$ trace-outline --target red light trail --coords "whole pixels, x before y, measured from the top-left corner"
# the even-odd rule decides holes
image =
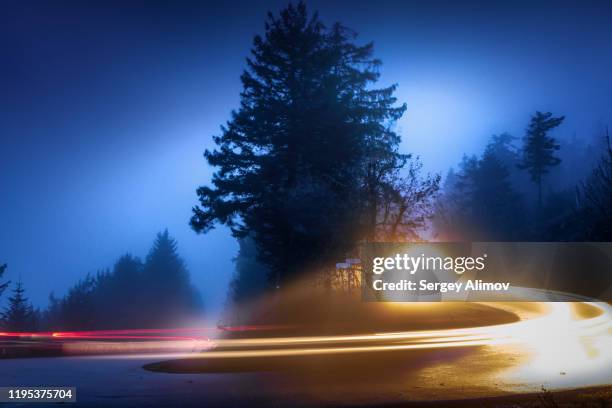
[[[126,339],[141,340],[208,340],[208,336],[204,335],[219,332],[245,332],[286,329],[289,326],[271,325],[246,325],[242,326],[224,326],[208,327],[186,328],[132,329],[110,330],[70,331],[30,332],[0,332],[0,338],[31,339],[77,339],[100,340],[122,340]]]

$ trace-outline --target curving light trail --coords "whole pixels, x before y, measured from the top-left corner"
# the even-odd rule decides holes
[[[354,353],[375,351],[476,346],[488,346],[506,344],[514,344],[537,345],[558,336],[564,338],[556,340],[567,344],[568,339],[583,338],[607,338],[612,342],[612,315],[610,306],[602,303],[587,303],[598,312],[596,316],[584,319],[572,319],[572,303],[549,303],[541,306],[544,310],[538,317],[507,324],[456,329],[378,333],[351,335],[285,337],[238,339],[221,339],[213,341],[217,349],[208,351],[197,356],[201,358],[213,358],[304,355],[336,353]],[[507,302],[503,307],[511,310],[514,306]]]
[[[453,329],[369,333],[346,335],[268,337],[260,335],[250,338],[223,338],[223,332],[244,332],[288,329],[280,326],[250,326],[174,329],[115,330],[76,332],[24,333],[0,333],[0,338],[35,341],[44,340],[61,343],[63,352],[70,354],[124,354],[120,358],[143,358],[142,353],[148,353],[147,358],[180,358],[217,359],[259,358],[389,352],[405,350],[431,350],[457,348],[480,347],[495,353],[513,353],[519,362],[502,375],[503,381],[524,384],[546,384],[551,387],[562,387],[612,384],[612,308],[607,303],[583,302],[533,303],[537,311],[525,312],[522,302],[487,304],[514,313],[522,318],[516,322],[498,325]]]

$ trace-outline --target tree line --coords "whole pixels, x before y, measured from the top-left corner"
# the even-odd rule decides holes
[[[190,224],[197,233],[206,233],[219,224],[229,227],[240,244],[235,275],[230,288],[230,299],[241,301],[284,286],[308,272],[324,273],[346,258],[355,257],[359,243],[378,241],[420,241],[432,232],[435,239],[449,241],[608,240],[612,239],[612,152],[609,142],[596,153],[599,157],[591,175],[574,183],[550,185],[562,162],[560,141],[554,135],[566,118],[545,111],[532,114],[521,144],[508,132],[493,136],[480,156],[465,156],[456,170],[449,171],[442,186],[440,175],[425,173],[419,158],[399,151],[401,137],[395,127],[407,108],[395,98],[396,85],[377,87],[382,62],[374,56],[373,43],[356,44],[357,33],[339,23],[327,26],[301,2],[287,6],[278,15],[268,14],[263,35],[256,36],[243,74],[239,106],[214,138],[215,148],[204,152],[205,159],[215,170],[211,181],[197,189],[198,204],[194,206]],[[78,281],[62,299],[51,296],[48,310],[34,311],[25,298],[22,284],[17,283],[3,316],[4,327],[13,328],[10,315],[33,314],[41,328],[68,329],[176,326],[185,317],[201,312],[201,301],[176,250],[176,244],[166,231],[158,236],[145,262],[128,254],[120,258],[111,271],[102,271]]]
[[[178,254],[176,241],[165,231],[158,234],[144,262],[128,253],[118,259],[111,270],[103,270],[80,280],[70,288],[65,296],[58,298],[51,293],[48,306],[45,310],[35,309],[26,297],[22,281],[17,282],[8,298],[8,304],[1,315],[0,326],[4,331],[17,332],[40,330],[48,331],[176,327],[194,322],[203,318],[203,303],[198,291],[191,285],[189,274],[182,259]],[[7,282],[0,285],[0,294],[9,286]],[[0,268],[0,279],[6,270],[6,264]]]
[[[263,36],[255,36],[242,81],[240,104],[213,140],[217,147],[204,153],[207,163],[216,169],[209,184],[197,188],[199,204],[194,207],[191,225],[196,232],[205,233],[219,224],[228,226],[240,243],[234,279],[230,288],[230,300],[243,300],[255,297],[267,290],[280,288],[304,273],[330,270],[334,264],[354,254],[359,243],[377,241],[423,241],[425,230],[439,240],[480,241],[545,240],[610,240],[612,189],[609,145],[604,149],[592,175],[572,185],[551,189],[549,184],[561,162],[559,141],[553,135],[566,119],[548,112],[535,112],[528,123],[521,146],[508,132],[493,136],[481,156],[465,156],[457,170],[450,170],[441,187],[441,176],[424,174],[419,159],[399,151],[401,138],[394,127],[407,108],[394,97],[396,85],[376,88],[382,62],[373,56],[373,44],[356,44],[356,33],[339,23],[327,26],[301,2],[287,6],[278,15],[268,14]]]
[[[481,156],[464,156],[457,170],[451,169],[446,176],[441,193],[438,197],[432,224],[435,237],[440,240],[479,241],[609,241],[612,237],[612,219],[610,209],[612,205],[612,166],[609,136],[607,130],[595,142],[597,149],[594,154],[589,146],[570,145],[565,156],[568,160],[587,151],[593,166],[587,163],[573,164],[572,171],[577,173],[582,169],[592,169],[582,180],[552,183],[562,161],[560,156],[561,142],[550,133],[564,122],[564,116],[555,117],[551,112],[536,112],[530,119],[521,145],[517,145],[515,137],[507,133],[492,136]]]

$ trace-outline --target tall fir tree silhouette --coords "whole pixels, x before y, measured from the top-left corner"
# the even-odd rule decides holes
[[[544,113],[537,111],[531,118],[524,140],[522,152],[522,158],[519,164],[519,168],[527,170],[530,175],[533,182],[537,184],[538,198],[538,211],[541,207],[542,203],[542,186],[543,176],[548,173],[550,168],[559,165],[561,161],[560,157],[555,156],[555,151],[559,150],[560,146],[554,138],[548,134],[552,130],[560,125],[564,120],[565,116],[554,117],[550,111]]]
[[[96,328],[114,328],[118,329],[139,327],[141,316],[146,313],[144,301],[146,295],[144,291],[145,287],[142,272],[143,266],[141,261],[137,257],[127,254],[120,257],[115,264],[111,272],[99,274],[97,278],[96,287],[92,297],[96,323]]]
[[[81,279],[74,285],[70,288],[66,296],[61,300],[61,318],[59,322],[59,327],[66,330],[73,330],[96,329],[96,318],[94,306],[94,296],[97,286],[96,278],[88,274],[85,278]]]
[[[13,290],[12,294],[8,299],[9,303],[4,312],[2,317],[4,329],[9,331],[18,332],[24,332],[33,330],[36,325],[36,316],[32,306],[25,296],[25,290],[20,279]]]
[[[338,23],[327,28],[316,15],[308,15],[304,2],[284,8],[278,16],[268,14],[264,36],[255,36],[247,68],[241,77],[243,89],[239,108],[214,140],[218,149],[204,152],[207,162],[216,168],[211,185],[198,188],[199,205],[193,208],[192,227],[199,232],[208,232],[217,222],[229,226],[237,237],[251,236],[257,245],[258,257],[269,269],[276,285],[292,276],[338,259],[363,235],[374,237],[379,198],[384,188],[385,177],[405,163],[408,157],[398,153],[400,139],[391,126],[405,112],[405,105],[396,106],[395,86],[379,89],[370,86],[378,80],[380,61],[373,57],[372,43],[361,46],[354,43],[355,33]]]
[[[513,187],[510,181],[510,174],[508,169],[490,146],[485,151],[477,166],[475,171],[472,175],[473,190],[470,199],[470,205],[473,210],[473,222],[480,227],[480,236],[474,238],[501,241],[519,239],[521,232],[521,223],[516,219],[517,215],[523,213],[521,203],[520,196]]]
[[[166,230],[158,234],[144,264],[142,277],[143,293],[145,298],[143,306],[143,323],[148,326],[158,326],[162,327],[179,325],[188,318],[201,317],[203,310],[201,297],[190,281],[190,277],[183,260],[178,254],[176,242]]]

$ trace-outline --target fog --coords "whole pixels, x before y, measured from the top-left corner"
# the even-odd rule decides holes
[[[198,2],[169,4],[106,2],[93,6],[78,2],[56,4],[3,4],[0,33],[2,47],[0,113],[0,263],[7,262],[7,279],[21,279],[33,304],[43,307],[51,290],[60,296],[80,277],[111,266],[125,252],[144,258],[157,233],[167,227],[210,311],[222,305],[238,245],[225,227],[199,236],[188,226],[197,186],[208,183],[212,173],[201,154],[239,103],[240,78],[254,33],[261,33],[267,10],[277,11],[286,2],[224,4]],[[463,154],[481,154],[490,135],[507,131],[521,138],[534,110],[550,111],[567,119],[555,134],[562,139],[592,140],[612,118],[612,58],[609,3],[549,3],[429,2],[419,5],[408,2],[372,2],[307,2],[327,22],[338,20],[357,31],[362,42],[374,41],[376,54],[382,61],[382,83],[399,83],[397,97],[409,106],[398,126],[403,138],[402,149],[420,156],[427,171],[444,173],[460,161]]]

